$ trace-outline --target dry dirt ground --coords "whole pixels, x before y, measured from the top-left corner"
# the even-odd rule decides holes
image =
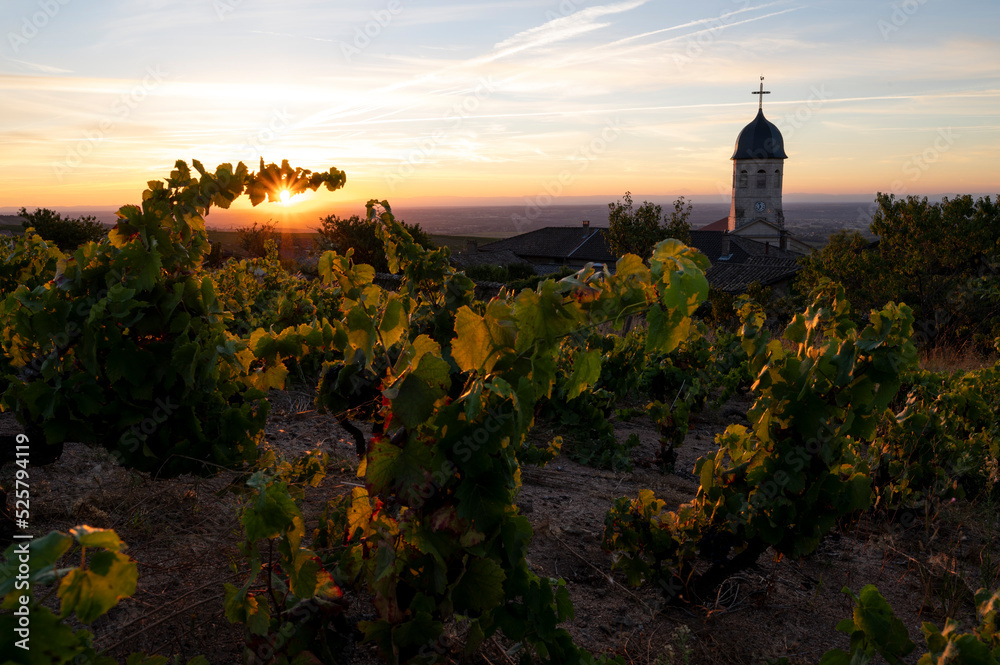
[[[659,438],[651,422],[643,418],[615,424],[620,441],[635,433],[642,442],[633,451],[634,472],[616,473],[580,466],[563,455],[543,468],[525,468],[518,504],[532,522],[535,533],[528,560],[538,574],[565,578],[576,609],[576,618],[566,625],[579,644],[596,653],[618,654],[628,663],[759,664],[771,662],[816,663],[829,647],[847,648],[848,637],[834,630],[838,621],[851,615],[852,603],[840,590],[876,583],[919,645],[924,645],[919,628],[922,620],[941,624],[948,611],[968,629],[972,621],[971,591],[986,584],[996,585],[995,513],[985,520],[986,508],[958,503],[942,507],[928,521],[920,514],[907,529],[870,516],[826,538],[817,553],[797,562],[763,555],[755,567],[725,582],[716,597],[704,605],[662,607],[656,590],[626,588],[623,576],[611,571],[611,555],[600,548],[605,514],[614,499],[649,487],[672,506],[691,499],[699,486],[690,472],[698,456],[713,448],[715,435],[731,423],[744,422],[748,401],[743,397],[697,417],[678,455],[677,474],[663,475],[654,464]],[[104,451],[70,443],[57,463],[31,470],[32,531],[38,535],[80,524],[116,529],[139,564],[138,591],[92,625],[97,645],[121,661],[136,649],[186,659],[202,653],[213,664],[241,662],[241,628],[229,624],[223,615],[223,582],[243,583],[245,566],[237,554],[239,496],[226,488],[239,478],[228,472],[211,479],[184,477],[161,482],[115,466]],[[317,447],[331,455],[330,477],[307,500],[314,507],[358,484],[352,442],[332,420],[314,412],[308,392],[274,392],[266,440],[289,457]],[[493,638],[468,662],[495,665],[512,662],[503,638]],[[351,655],[351,663],[379,663],[370,646],[357,644]],[[351,618],[372,618],[373,610],[368,598],[353,598]],[[0,435],[20,431],[10,414],[0,414]],[[0,484],[10,488],[13,468],[0,469]],[[0,539],[10,543],[10,523],[0,526]],[[919,648],[908,661],[915,664]]]

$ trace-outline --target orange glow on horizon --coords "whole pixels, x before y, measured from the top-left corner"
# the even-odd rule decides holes
[[[878,190],[933,197],[952,193],[996,194],[1000,125],[1000,41],[995,38],[995,4],[977,0],[956,13],[945,4],[920,2],[917,13],[889,11],[884,3],[851,3],[834,22],[825,4],[764,2],[733,9],[728,3],[566,2],[562,16],[552,16],[530,3],[417,3],[354,57],[355,30],[372,20],[365,8],[311,2],[255,3],[216,21],[202,3],[92,3],[89,11],[70,3],[43,26],[33,25],[37,1],[16,1],[35,39],[10,31],[15,57],[0,58],[0,213],[36,207],[102,212],[140,201],[147,182],[167,178],[177,160],[198,160],[211,171],[220,164],[282,163],[319,173],[335,166],[349,177],[340,191],[300,192],[300,182],[267,182],[267,202],[278,205],[253,211],[246,195],[233,202],[235,212],[265,216],[362,207],[370,198],[406,206],[504,205],[572,205],[616,200],[627,190],[639,197],[669,202],[682,195],[697,202],[724,202],[731,196],[733,141],[761,108],[783,135],[787,155],[783,194],[870,200]],[[178,49],[178,38],[205,45],[203,50]],[[328,62],[319,77],[302,62]],[[439,36],[454,30],[461,40],[441,45]],[[766,75],[767,98],[759,94],[759,76]],[[830,28],[818,40],[815,25]]]

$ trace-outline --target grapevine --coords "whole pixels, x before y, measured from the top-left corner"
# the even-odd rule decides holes
[[[39,429],[50,446],[58,446],[70,436],[79,441],[103,445],[123,464],[167,477],[186,472],[215,473],[218,468],[252,462],[268,410],[259,387],[265,384],[249,364],[244,341],[226,330],[226,312],[210,276],[200,269],[208,244],[204,219],[213,205],[225,208],[245,192],[254,205],[276,198],[280,189],[299,192],[325,185],[332,190],[342,186],[346,177],[338,170],[319,173],[262,163],[256,174],[243,166],[220,165],[213,174],[194,161],[197,176],[180,160],[166,181],[149,181],[140,206],[128,205],[118,210],[118,223],[105,241],[85,244],[69,256],[60,256],[54,273],[44,283],[19,285],[0,305],[0,313],[8,323],[0,334],[0,343],[13,368],[2,400],[27,427]]]
[[[903,659],[915,650],[916,646],[910,639],[905,626],[895,615],[892,609],[874,585],[866,585],[857,596],[847,586],[842,591],[855,601],[853,616],[840,622],[836,629],[851,636],[850,652],[834,649],[826,652],[819,665],[848,665],[871,662],[876,653],[891,665],[903,664]],[[992,592],[981,588],[975,595],[976,613],[980,624],[970,633],[959,633],[959,623],[949,618],[942,630],[930,622],[923,623],[922,630],[928,649],[917,661],[918,665],[946,664],[951,665],[997,665],[1000,661],[1000,625],[997,620],[1000,609],[1000,590]]]
[[[874,447],[858,451],[871,465],[876,492],[876,508],[893,511],[903,508],[922,507],[928,510],[936,503],[954,498],[968,498],[995,495],[1000,485],[1000,420],[997,416],[996,404],[1000,401],[1000,364],[966,373],[949,374],[921,371],[906,373],[903,398],[897,400],[898,414],[885,417],[880,424]]]
[[[447,626],[460,623],[468,650],[498,631],[521,646],[523,655],[555,663],[591,662],[591,655],[578,649],[559,624],[573,614],[564,583],[537,577],[524,560],[532,528],[513,503],[520,481],[519,454],[523,454],[538,402],[551,394],[558,381],[556,366],[563,340],[602,324],[621,327],[628,315],[645,313],[649,325],[645,348],[651,352],[669,352],[689,334],[692,313],[707,291],[704,257],[673,240],[659,244],[648,267],[636,256],[623,257],[614,274],[587,268],[561,281],[545,280],[535,290],[505,291],[485,305],[473,307],[473,282],[449,266],[447,250],[426,251],[394,220],[387,203],[369,202],[369,215],[380,221],[390,269],[403,275],[399,293],[389,293],[372,283],[373,269],[332,253],[323,254],[319,266],[324,282],[341,290],[343,312],[330,325],[329,344],[342,358],[327,365],[317,401],[326,408],[373,421],[375,434],[360,443],[364,454],[358,473],[366,485],[329,505],[316,548],[333,551],[334,577],[349,586],[362,586],[373,594],[378,617],[359,626],[390,663],[440,661],[449,650],[439,648]],[[260,330],[250,347],[269,373],[309,346],[276,348],[280,335]],[[565,388],[572,397],[592,386],[601,374],[601,353],[594,349],[577,355]]]
[[[95,649],[91,631],[71,627],[67,620],[71,617],[88,626],[135,592],[138,575],[136,562],[121,551],[126,547],[114,531],[82,526],[71,528],[68,533],[54,531],[29,543],[11,545],[6,551],[0,569],[0,596],[4,612],[0,614],[0,651],[5,654],[5,663],[58,665],[85,662],[97,665],[116,665],[116,661]],[[135,653],[128,658],[128,665],[166,665],[168,658]],[[36,594],[39,589],[52,586],[60,602],[58,614],[46,606]],[[56,566],[64,557],[74,553],[78,547],[80,565],[62,568]],[[187,665],[208,665],[208,661],[200,656],[190,660]],[[25,576],[23,568],[26,561],[28,570]],[[20,617],[27,617],[27,623],[20,622]]]
[[[794,316],[781,341],[769,339],[759,307],[743,304],[743,345],[750,359],[757,397],[748,415],[752,428],[733,425],[717,438],[719,450],[700,459],[694,470],[702,482],[696,498],[672,513],[648,490],[633,500],[619,499],[607,516],[604,546],[617,554],[617,564],[634,584],[646,579],[656,582],[670,600],[703,598],[731,574],[754,563],[767,546],[791,558],[811,553],[837,521],[870,506],[871,482],[863,462],[854,452],[857,446],[872,440],[878,423],[901,383],[900,374],[915,363],[916,353],[910,339],[913,319],[908,307],[891,305],[871,315],[871,323],[860,332],[849,319],[850,310],[841,288],[828,287],[804,313]],[[708,569],[695,566],[699,558],[707,560]]]

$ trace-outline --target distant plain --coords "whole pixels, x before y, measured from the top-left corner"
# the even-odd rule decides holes
[[[608,204],[587,204],[583,205],[521,205],[422,207],[401,205],[392,207],[396,218],[411,224],[418,224],[453,249],[463,246],[465,238],[478,238],[480,242],[517,235],[549,226],[578,226],[585,220],[595,227],[606,227],[608,223]],[[801,239],[815,246],[823,246],[831,234],[841,230],[856,230],[871,238],[868,228],[875,208],[871,202],[839,202],[789,202],[784,205],[786,228]],[[280,219],[279,227],[287,233],[312,233],[320,224],[320,214],[294,214],[283,220],[281,216],[254,210],[236,216],[228,210],[225,219],[214,213],[208,219],[209,229],[215,227],[227,246],[236,240],[235,233],[226,233],[241,225]],[[694,204],[689,221],[694,230],[728,216],[729,204],[721,202],[700,202]],[[96,211],[75,210],[62,213],[71,216],[93,214],[104,223],[113,224],[114,214],[105,209]],[[0,215],[0,229],[14,230],[20,228],[20,219],[15,215]],[[663,205],[664,213],[672,212],[672,205]],[[224,220],[227,224],[220,226],[217,222]]]

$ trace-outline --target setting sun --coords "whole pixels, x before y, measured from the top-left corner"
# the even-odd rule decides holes
[[[283,205],[290,205],[291,193],[287,190],[282,190],[279,195],[280,201]]]

